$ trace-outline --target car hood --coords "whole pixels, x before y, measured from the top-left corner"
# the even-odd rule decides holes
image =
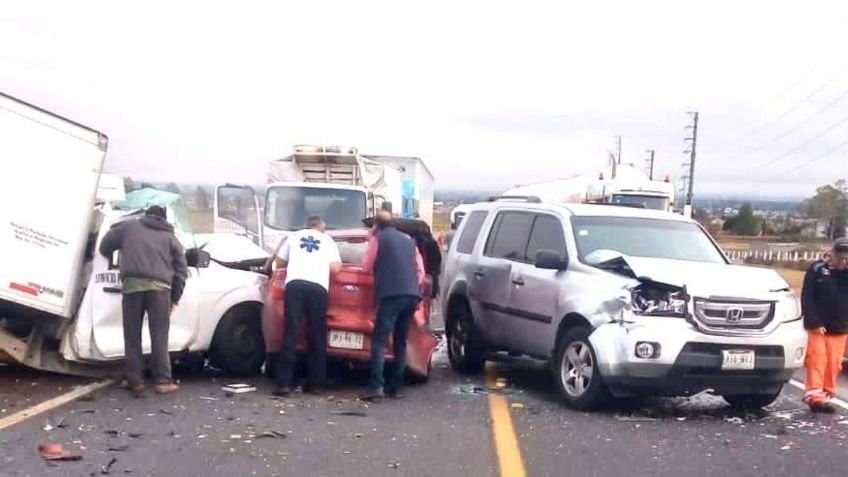
[[[712,297],[742,298],[767,300],[773,298],[775,292],[789,290],[789,285],[776,271],[767,268],[666,259],[635,257],[621,257],[628,267],[616,267],[602,266],[610,271],[633,278],[646,278],[671,285],[686,287],[688,295],[707,298]]]

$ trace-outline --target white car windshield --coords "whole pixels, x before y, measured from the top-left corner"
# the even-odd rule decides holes
[[[572,217],[572,223],[580,261],[593,265],[621,255],[627,256],[682,260],[713,263],[726,263],[723,256],[705,232],[694,223],[680,221],[625,217],[584,217]]]

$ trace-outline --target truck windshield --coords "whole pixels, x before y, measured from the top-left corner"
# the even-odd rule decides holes
[[[306,187],[272,186],[267,191],[265,210],[265,224],[274,229],[290,231],[297,230],[305,227],[307,220],[310,216],[319,216],[323,218],[329,230],[365,228],[362,221],[366,216],[366,196],[364,192],[356,190],[327,188]]]
[[[668,210],[668,198],[655,196],[626,194],[612,194],[612,203],[624,205],[633,205],[640,206],[646,209],[661,210]]]
[[[680,221],[625,217],[585,217],[573,217],[574,234],[580,259],[583,263],[594,265],[622,255],[638,257],[670,259],[714,263],[726,263],[722,255],[706,233],[694,223]]]

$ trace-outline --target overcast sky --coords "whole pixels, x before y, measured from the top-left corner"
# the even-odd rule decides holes
[[[848,2],[712,1],[475,2],[469,1],[384,2],[230,2],[230,8],[211,2],[80,2],[4,1],[0,13],[0,90],[99,129],[111,138],[106,170],[143,179],[213,183],[221,181],[264,183],[265,163],[288,153],[294,143],[354,144],[364,153],[421,156],[434,172],[439,188],[502,188],[603,167],[617,134],[623,137],[623,161],[643,164],[648,148],[657,150],[657,174],[681,175],[688,110],[701,111],[695,193],[802,197],[821,184],[848,175],[848,100]]]

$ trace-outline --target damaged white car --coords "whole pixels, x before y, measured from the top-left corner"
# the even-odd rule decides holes
[[[697,223],[685,217],[664,212],[604,205],[569,204],[557,205],[542,204],[533,199],[500,198],[472,207],[451,245],[445,265],[443,298],[449,356],[453,368],[463,372],[478,372],[486,359],[496,359],[504,353],[549,360],[557,387],[568,405],[581,410],[596,407],[608,396],[661,395],[690,395],[710,389],[736,408],[758,408],[772,404],[794,372],[803,364],[806,342],[798,301],[785,281],[773,270],[731,264],[711,237]]]
[[[267,254],[241,237],[193,236],[184,204],[179,195],[146,188],[125,196],[122,178],[100,174],[108,143],[104,134],[0,93],[0,155],[15,164],[1,178],[0,201],[10,206],[0,209],[0,360],[16,362],[33,368],[56,372],[96,376],[120,373],[124,349],[121,308],[122,292],[118,271],[119,253],[108,259],[95,252],[103,235],[117,222],[137,219],[145,208],[155,204],[165,208],[179,240],[187,250],[189,274],[182,300],[171,316],[169,348],[174,356],[210,358],[215,365],[237,375],[259,372],[266,356],[260,320],[267,277],[255,272],[265,264]],[[150,341],[146,325],[143,334],[143,350],[149,353]],[[239,247],[219,242],[229,238],[240,242]]]

